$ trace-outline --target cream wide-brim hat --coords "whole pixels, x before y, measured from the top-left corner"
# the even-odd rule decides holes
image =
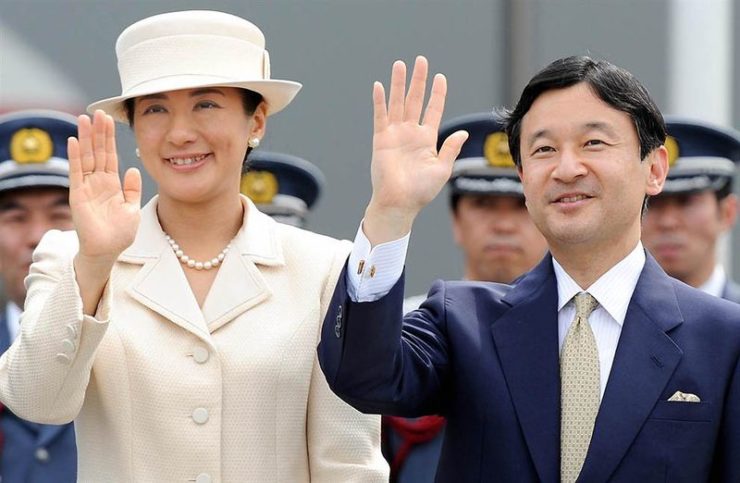
[[[233,15],[215,11],[180,11],[153,16],[134,23],[121,33],[116,43],[116,51],[122,90],[121,95],[94,102],[86,108],[91,114],[99,108],[121,122],[128,123],[123,101],[128,99],[162,92],[203,87],[234,87],[247,89],[261,94],[266,102],[268,115],[278,112],[290,103],[302,86],[298,82],[270,79],[270,63],[264,36],[260,29],[249,21]]]

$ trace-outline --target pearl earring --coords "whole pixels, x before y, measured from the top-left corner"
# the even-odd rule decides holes
[[[256,137],[252,137],[254,138],[249,139],[248,144],[249,147],[255,149],[253,148],[258,148],[260,144],[260,138]]]
[[[138,158],[142,157],[140,155],[140,151],[138,147],[135,150],[135,154],[137,158]]]

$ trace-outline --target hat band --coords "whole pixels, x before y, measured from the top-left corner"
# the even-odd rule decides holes
[[[215,35],[177,35],[139,43],[119,54],[118,64],[121,80],[123,97],[141,85],[164,78],[171,78],[177,76],[202,76],[222,78],[228,82],[269,79],[269,58],[266,54],[266,50],[250,42],[234,38]],[[217,53],[228,53],[228,58]]]
[[[22,188],[53,187],[69,188],[69,180],[68,176],[49,174],[34,174],[32,175],[28,175],[15,177],[4,179],[0,179],[0,191],[4,191]]]
[[[0,179],[12,176],[21,176],[28,174],[47,173],[68,176],[69,170],[69,164],[68,160],[56,157],[53,157],[42,163],[34,163],[22,164],[18,163],[13,160],[7,160],[0,163]]]
[[[523,189],[521,183],[517,180],[509,178],[499,178],[493,179],[477,178],[459,177],[454,180],[453,185],[454,190],[471,193],[490,193],[494,194],[499,193],[506,193],[523,195]]]
[[[731,181],[730,177],[702,175],[698,176],[666,179],[661,194],[673,194],[688,193],[702,191],[718,191],[722,189]]]
[[[301,215],[305,215],[308,210],[306,202],[300,198],[292,195],[282,194],[276,194],[270,203],[262,204],[256,203],[260,210],[267,214],[288,213],[293,213]]]

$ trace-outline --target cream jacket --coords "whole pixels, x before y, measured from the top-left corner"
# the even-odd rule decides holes
[[[40,423],[60,424],[75,420],[79,452],[79,482],[387,482],[387,466],[379,450],[379,417],[362,415],[338,399],[329,389],[315,357],[321,323],[351,244],[276,223],[258,210],[244,197],[245,221],[221,267],[202,309],[196,303],[180,264],[165,239],[156,217],[156,197],[143,208],[141,224],[134,242],[116,262],[95,317],[84,316],[71,260],[79,248],[75,232],[48,232],[37,249],[27,282],[28,293],[20,337],[0,359],[0,400],[20,417]]]

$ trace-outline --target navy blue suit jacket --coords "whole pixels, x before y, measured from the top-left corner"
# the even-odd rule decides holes
[[[2,483],[72,483],[76,481],[77,467],[76,444],[73,423],[59,426],[32,423],[19,418],[4,408],[0,414],[0,429],[5,437],[0,453],[0,475]],[[5,352],[11,344],[7,323],[4,314],[0,316],[0,354]]]
[[[402,318],[403,277],[385,298],[369,303],[352,303],[347,296],[344,273],[340,279],[323,328],[318,357],[331,388],[343,399],[363,412],[413,416],[438,412],[449,419],[437,475],[437,482],[501,481],[506,482],[559,482],[560,394],[556,280],[549,255],[514,286],[477,282],[436,282],[422,307]],[[649,254],[630,304],[579,482],[740,482],[740,306],[703,293],[667,276]],[[701,397],[700,403],[667,401],[677,390]]]

